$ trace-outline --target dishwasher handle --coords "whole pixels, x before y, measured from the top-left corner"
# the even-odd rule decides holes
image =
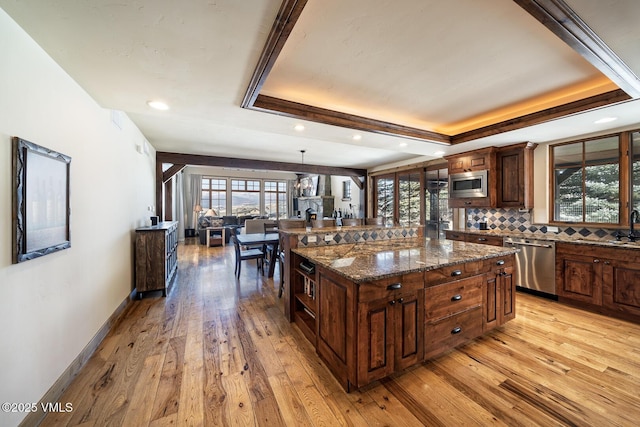
[[[506,242],[509,244],[513,246],[522,246],[537,247],[541,248],[552,249],[554,245],[548,244],[541,244],[522,242]]]

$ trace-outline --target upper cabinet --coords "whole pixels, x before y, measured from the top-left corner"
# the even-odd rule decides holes
[[[447,156],[449,176],[466,172],[487,171],[486,192],[482,197],[449,197],[449,207],[480,208],[524,208],[529,209],[533,207],[533,152],[537,144],[527,143],[522,143],[498,148],[492,147],[459,154],[451,156]]]
[[[497,166],[497,207],[509,208],[508,207],[529,209],[533,207],[533,152],[538,144],[526,143],[504,147],[499,149],[496,156]]]
[[[490,170],[494,164],[495,154],[495,148],[492,147],[488,148],[446,157],[448,161],[448,170],[450,174],[483,170]]]

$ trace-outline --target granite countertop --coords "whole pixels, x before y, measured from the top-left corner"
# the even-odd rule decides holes
[[[306,258],[317,265],[324,267],[356,283],[380,279],[407,273],[430,270],[450,265],[502,256],[517,253],[517,249],[446,240],[417,239],[404,239],[376,242],[345,244],[316,247],[297,248],[292,251]]]
[[[575,236],[558,235],[554,233],[546,233],[542,235],[516,231],[500,230],[479,230],[450,230],[448,231],[477,235],[490,235],[498,237],[507,237],[529,239],[533,239],[543,241],[561,242],[566,243],[603,246],[604,247],[618,247],[628,249],[635,249],[640,250],[640,236],[636,242],[631,242],[624,236],[621,241],[616,241],[613,237],[605,236],[604,238]]]

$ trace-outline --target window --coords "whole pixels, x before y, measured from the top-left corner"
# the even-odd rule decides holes
[[[416,226],[421,224],[421,175],[421,171],[416,171],[412,172],[398,174],[398,221],[401,226]]]
[[[395,175],[386,175],[384,176],[379,176],[375,178],[376,216],[384,218],[385,225],[394,225],[394,204],[395,182]]]
[[[636,131],[631,134],[631,145],[632,149],[631,162],[631,185],[632,189],[631,202],[631,210],[640,210],[640,131]]]
[[[226,193],[227,183],[226,179],[222,179],[207,177],[202,177],[202,195],[201,206],[205,211],[210,208],[215,210],[218,215],[221,216],[226,215]]]
[[[264,205],[267,216],[271,219],[284,219],[288,218],[287,207],[287,184],[283,181],[264,181]]]
[[[556,222],[620,224],[620,161],[619,136],[615,135],[596,139],[552,146],[553,181],[553,217]]]
[[[342,182],[343,191],[342,200],[343,201],[351,201],[351,180],[346,180]]]
[[[256,215],[260,215],[260,180],[231,179],[231,193],[232,207],[231,205],[232,214],[237,216]]]

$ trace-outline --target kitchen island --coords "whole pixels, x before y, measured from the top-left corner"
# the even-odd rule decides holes
[[[445,352],[494,328],[515,317],[515,283],[513,279],[514,249],[445,240],[439,241],[419,237],[384,241],[292,248],[289,276],[292,296],[292,317],[303,333],[314,345],[318,354],[348,392]]]

